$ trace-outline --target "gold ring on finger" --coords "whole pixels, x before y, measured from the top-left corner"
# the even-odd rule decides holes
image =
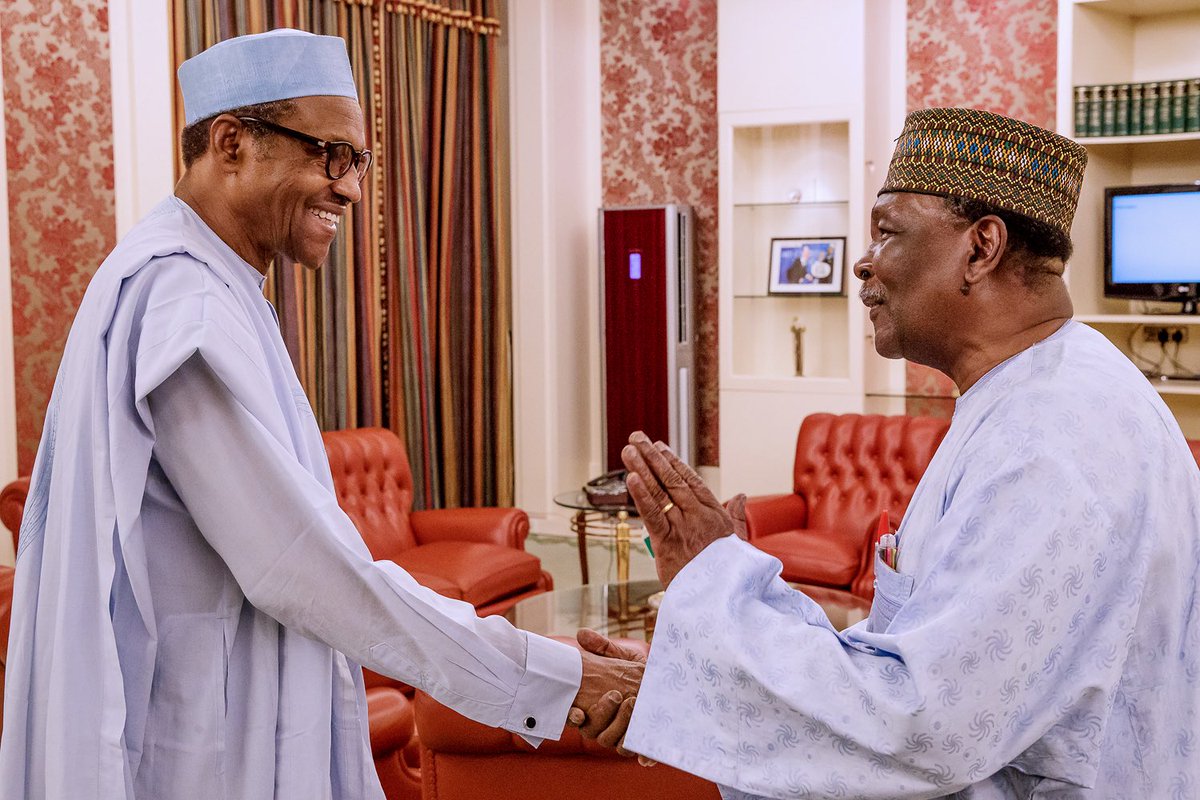
[[[661,513],[665,514],[671,510],[676,505],[670,501],[664,505],[661,509]]]

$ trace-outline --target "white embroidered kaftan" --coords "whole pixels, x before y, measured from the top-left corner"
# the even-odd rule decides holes
[[[732,537],[715,542],[681,571],[666,594],[626,747],[723,784],[726,797],[851,798],[1194,798],[1200,793],[1200,476],[1176,422],[1144,377],[1101,335],[1072,320],[1051,337],[997,366],[959,399],[951,428],[920,483],[899,531],[898,573],[877,562],[877,589],[870,619],[837,634],[817,605],[779,580],[779,561]]]

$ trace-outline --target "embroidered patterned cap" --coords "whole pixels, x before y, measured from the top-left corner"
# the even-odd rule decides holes
[[[264,33],[241,36],[222,41],[182,63],[177,72],[184,103],[186,125],[243,106],[307,96],[341,96],[357,100],[357,93],[344,39],[339,37],[317,35],[293,29],[281,28]]]
[[[985,111],[963,108],[930,108],[909,113],[898,140],[881,193],[910,192],[980,200],[1048,224],[1069,236],[1082,184],[1087,155],[1084,147],[1069,139],[1038,126]]]

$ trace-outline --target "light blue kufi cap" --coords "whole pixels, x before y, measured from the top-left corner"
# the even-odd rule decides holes
[[[357,100],[358,96],[344,40],[339,37],[318,35],[283,27],[266,33],[236,37],[219,43],[180,64],[178,74],[185,110],[185,125],[243,106],[307,96],[341,96]]]

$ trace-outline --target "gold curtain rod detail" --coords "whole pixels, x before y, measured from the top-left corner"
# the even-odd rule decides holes
[[[381,7],[389,13],[401,13],[413,16],[417,16],[426,21],[467,30],[477,34],[493,36],[499,35],[501,31],[500,21],[496,18],[473,14],[469,11],[450,8],[430,0],[334,0],[340,4],[367,7]]]

